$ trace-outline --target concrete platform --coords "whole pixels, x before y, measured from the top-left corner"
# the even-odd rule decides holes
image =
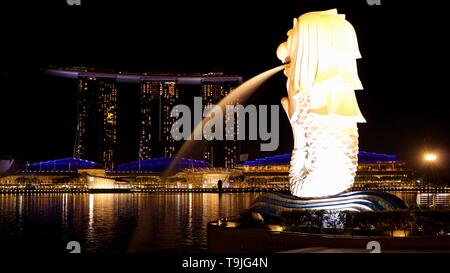
[[[450,236],[418,236],[402,237],[380,236],[364,236],[336,235],[316,234],[282,231],[273,231],[264,229],[254,228],[226,227],[220,226],[213,223],[208,224],[207,235],[207,246],[209,252],[218,253],[271,253],[287,251],[299,251],[319,253],[356,253],[371,252],[366,249],[368,242],[372,241],[376,241],[380,243],[382,252],[409,252],[413,253],[418,252],[450,252]]]

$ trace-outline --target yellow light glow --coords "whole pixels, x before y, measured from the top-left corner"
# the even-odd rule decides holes
[[[401,230],[394,230],[392,234],[393,237],[405,237],[409,236],[409,231]]]
[[[424,160],[428,162],[433,162],[437,160],[437,155],[432,153],[428,153],[424,155]]]
[[[283,226],[275,224],[271,224],[267,225],[268,227],[271,231],[280,232],[284,230]]]
[[[226,221],[225,223],[227,228],[228,227],[234,228],[239,226],[239,222],[230,221]]]

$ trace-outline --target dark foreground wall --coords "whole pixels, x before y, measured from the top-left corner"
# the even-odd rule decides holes
[[[310,234],[293,232],[275,232],[267,230],[252,228],[233,228],[208,225],[208,251],[214,253],[246,253],[276,252],[303,248],[318,247],[339,248],[366,249],[367,243],[371,241],[377,241],[381,244],[381,249],[390,250],[415,251],[419,252],[428,251],[450,251],[450,236],[395,237],[383,236],[358,236]]]

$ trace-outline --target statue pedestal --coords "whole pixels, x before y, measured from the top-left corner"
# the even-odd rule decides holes
[[[291,195],[276,193],[265,193],[259,196],[247,210],[236,217],[223,218],[208,224],[208,250],[214,252],[243,252],[264,251],[273,252],[314,247],[343,248],[365,250],[367,243],[374,240],[379,241],[384,248],[403,249],[414,249],[418,247],[415,243],[417,238],[408,237],[410,230],[388,230],[380,229],[379,223],[387,216],[391,215],[398,220],[404,216],[410,214],[404,202],[395,196],[384,192],[361,191],[345,193],[330,197],[322,198],[298,198]],[[432,240],[421,239],[423,249],[433,249],[437,247]],[[396,238],[400,231],[403,232],[402,238]]]
[[[321,198],[299,198],[291,195],[279,193],[269,193],[263,194],[256,199],[249,209],[249,212],[255,212],[259,213],[264,217],[280,217],[281,213],[285,211],[312,210],[348,211],[355,211],[359,212],[366,211],[376,211],[402,209],[406,209],[407,207],[405,203],[399,198],[394,195],[385,192],[367,191],[359,191],[344,193],[334,196]]]
[[[259,222],[262,226],[266,226],[271,223],[276,224],[280,224],[292,219],[286,219],[286,215],[291,215],[289,218],[297,214],[304,214],[310,211],[312,216],[314,211],[323,211],[332,213],[337,212],[356,212],[379,211],[389,211],[399,209],[407,209],[406,204],[399,198],[394,195],[385,192],[367,191],[358,191],[339,194],[339,195],[321,198],[299,198],[291,195],[279,193],[264,193],[257,198],[246,212],[242,213],[238,221],[240,226],[244,225],[257,226]]]

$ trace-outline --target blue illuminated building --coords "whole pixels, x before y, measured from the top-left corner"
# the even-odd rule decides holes
[[[175,158],[173,157],[162,157],[160,158],[155,158],[132,162],[124,164],[119,165],[114,172],[128,172],[133,173],[137,172],[150,173],[160,173],[165,171],[169,166]],[[184,158],[180,158],[176,163],[173,169],[175,172],[183,169],[190,168],[200,168],[209,167],[208,163],[204,161]]]
[[[241,165],[252,166],[258,166],[281,165],[286,165],[290,164],[291,154],[285,154],[279,155],[260,158],[254,160],[250,160],[246,161]],[[387,162],[397,162],[397,155],[390,155],[373,153],[361,151],[358,154],[358,163],[364,163]]]
[[[105,169],[99,164],[91,161],[75,158],[66,158],[27,164],[22,167],[22,172],[76,172],[80,169]],[[127,163],[119,165],[113,170],[108,170],[109,173],[161,173],[165,171],[173,161],[174,157],[160,157]],[[241,165],[248,166],[260,166],[283,165],[290,165],[291,154],[285,154],[266,157],[246,161]],[[360,151],[358,155],[358,161],[360,164],[369,163],[392,163],[399,162],[396,155],[391,155],[372,153]],[[175,165],[172,171],[177,172],[183,169],[196,168],[203,168],[210,167],[209,163],[205,161],[185,158],[180,158]]]
[[[22,168],[22,172],[76,172],[80,169],[104,169],[104,167],[97,163],[91,161],[75,158],[63,158],[65,159],[60,159],[27,164]],[[106,171],[111,173],[117,172],[136,173],[140,172],[145,173],[162,173],[168,168],[174,158],[168,157],[162,157],[160,158],[156,158],[132,162],[119,165],[112,171]],[[206,161],[183,158],[179,159],[173,169],[175,171],[179,171],[188,168],[199,168],[210,167]]]
[[[86,160],[75,158],[65,158],[63,159],[59,159],[28,164],[25,165],[22,170],[24,172],[76,172],[80,169],[102,169],[102,166],[94,162]]]
[[[367,152],[359,151],[358,156],[358,162],[361,163],[366,163],[385,162],[398,162],[397,156],[395,155],[380,154]]]

